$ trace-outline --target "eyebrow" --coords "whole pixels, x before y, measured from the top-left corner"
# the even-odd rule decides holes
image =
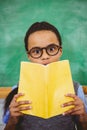
[[[33,48],[45,48],[51,45],[56,45],[62,47],[62,46],[57,43],[52,43],[48,44],[48,45],[43,47],[37,46],[33,47],[30,49],[28,50],[31,50]]]

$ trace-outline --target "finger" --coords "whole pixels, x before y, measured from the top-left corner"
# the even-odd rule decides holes
[[[78,97],[74,94],[69,93],[64,96],[69,97],[70,97],[76,100]]]
[[[26,100],[24,101],[18,101],[17,104],[18,106],[23,105],[27,105],[33,103],[29,100],[30,101]]]
[[[80,98],[74,94],[68,94],[64,96],[69,97],[70,97],[74,99],[74,103],[73,101],[74,105],[79,105],[84,104]]]
[[[72,101],[62,104],[62,107],[72,106],[79,107],[79,108],[82,107],[84,109],[85,108],[83,102],[79,100],[75,100],[77,101]]]
[[[64,112],[63,115],[67,115],[72,113],[74,111],[73,107],[72,109],[68,109],[70,110]]]
[[[16,94],[13,98],[13,100],[17,100],[17,98],[21,97],[19,96],[24,96],[24,94],[23,93],[20,93]]]
[[[13,113],[19,112],[24,110],[28,110],[32,109],[32,106],[25,106],[23,107],[19,107],[11,110],[11,112],[15,112]]]
[[[77,106],[79,107],[75,107],[73,110],[72,114],[78,114],[76,115],[81,114],[85,114],[86,112],[83,106]]]
[[[20,101],[13,103],[12,102],[9,106],[9,109],[18,107],[18,106],[31,104],[31,101],[26,100],[24,101]]]
[[[78,111],[74,111],[70,114],[73,115],[79,115],[83,114],[83,111],[79,110]]]
[[[18,111],[28,110],[31,110],[32,108],[32,106],[28,106],[24,107],[20,107],[19,106]]]
[[[81,115],[85,113],[85,111],[81,108],[83,107],[77,107],[75,108],[74,108],[71,114],[72,115]]]
[[[71,105],[75,105],[77,104],[73,101],[72,101],[62,104],[62,107],[71,106]]]
[[[84,114],[85,112],[82,106],[78,106],[80,107],[75,107],[71,109],[70,109],[67,111],[63,113],[63,115],[72,114],[70,115],[75,115]]]
[[[78,109],[73,108],[72,109],[68,109],[70,110],[64,112],[63,115],[68,115],[69,114],[76,113],[78,113],[76,112],[81,110],[77,108]]]
[[[27,110],[31,110],[33,108],[30,106],[24,106],[26,107],[22,107],[14,108],[15,109],[11,108],[10,111],[11,116],[15,116],[22,115],[21,111]]]
[[[10,104],[10,105],[15,103],[18,97],[25,95],[21,93],[15,95],[14,96]]]

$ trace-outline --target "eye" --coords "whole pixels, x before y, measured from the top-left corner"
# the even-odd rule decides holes
[[[30,55],[34,56],[32,57],[37,57],[38,56],[42,53],[41,52],[40,48],[32,48],[30,52]]]
[[[51,52],[55,50],[55,47],[51,47],[50,46],[49,51],[51,51]]]
[[[55,52],[57,50],[57,46],[53,45],[52,45],[48,47],[48,51],[52,53],[53,52]]]
[[[39,49],[36,49],[32,50],[32,53],[35,54],[39,54],[40,52],[40,50]]]

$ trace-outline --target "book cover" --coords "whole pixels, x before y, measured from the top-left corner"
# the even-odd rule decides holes
[[[64,103],[69,102],[67,101],[71,101],[74,99],[67,97],[65,97],[65,94],[69,93],[73,93],[74,95],[74,90],[72,78],[71,74],[70,65],[68,60],[61,60],[63,61],[54,62],[47,65],[43,65],[36,63],[25,62],[21,62],[20,74],[19,87],[18,92],[24,93],[24,96],[21,97],[17,100],[19,101],[24,100],[28,100],[32,101],[32,105],[31,103],[32,108],[31,110],[27,110],[21,111],[25,114],[28,114],[44,118],[48,118],[61,114],[66,111],[70,109],[71,107],[75,107],[73,106],[71,106],[63,108],[60,106]]]

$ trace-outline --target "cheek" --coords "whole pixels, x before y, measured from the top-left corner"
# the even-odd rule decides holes
[[[58,56],[54,56],[53,58],[52,56],[51,62],[55,62],[60,60],[60,57]]]
[[[60,60],[60,58],[62,54],[63,53],[58,53],[57,55],[53,56],[53,60],[56,61]]]
[[[31,62],[36,63],[41,63],[40,59],[35,59],[29,56],[28,57],[28,58]]]

